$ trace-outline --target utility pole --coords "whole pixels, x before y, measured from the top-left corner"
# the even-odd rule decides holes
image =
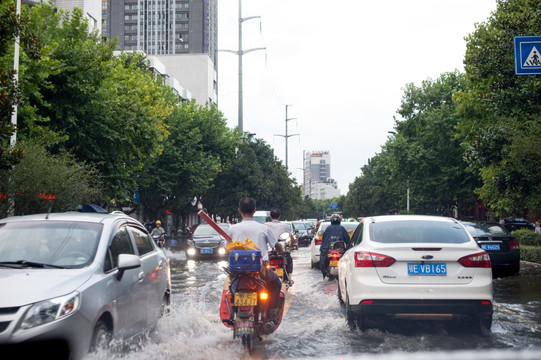
[[[20,50],[19,49],[20,37],[18,31],[15,38],[14,49],[14,64],[13,68],[14,72],[14,81],[16,85],[19,77],[19,54]],[[10,145],[14,146],[16,142],[17,132],[16,128],[17,126],[17,117],[18,107],[16,102],[13,107],[13,110],[11,118],[11,123],[15,126],[15,130],[10,139]],[[17,21],[19,24],[21,12],[21,4],[22,0],[16,0],[16,11]]]
[[[286,114],[285,121],[285,135],[277,134],[274,135],[276,136],[280,136],[285,138],[285,162],[286,170],[288,167],[288,138],[294,136],[299,136],[299,134],[288,134],[288,121],[297,119],[295,118],[288,118],[288,107],[293,105],[286,105],[285,116]]]
[[[243,75],[242,56],[250,52],[258,50],[267,50],[264,47],[260,48],[255,48],[244,50],[242,48],[242,23],[245,21],[256,18],[262,18],[259,16],[253,16],[242,18],[241,4],[241,0],[239,0],[239,18],[238,20],[239,24],[238,28],[239,32],[238,37],[238,51],[228,50],[219,50],[222,51],[233,53],[238,55],[238,131],[242,136],[243,130]]]

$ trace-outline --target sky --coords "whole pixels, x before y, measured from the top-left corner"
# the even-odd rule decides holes
[[[287,109],[287,124],[288,170],[300,186],[303,180],[303,151],[329,151],[331,158],[331,177],[336,180],[342,195],[347,194],[350,185],[361,173],[361,168],[375,155],[379,153],[395,125],[405,85],[411,83],[420,86],[423,80],[436,79],[444,72],[464,71],[463,62],[466,46],[465,38],[475,30],[475,24],[486,22],[495,9],[497,0],[242,0],[242,18],[261,16],[242,22],[242,50],[266,48],[243,54],[243,129],[266,141],[274,150],[275,156],[286,164],[286,105]],[[218,0],[218,106],[232,128],[238,126],[238,55],[223,50],[239,50],[238,37],[239,0]]]

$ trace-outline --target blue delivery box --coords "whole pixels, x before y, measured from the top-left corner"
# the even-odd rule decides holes
[[[234,273],[247,272],[257,272],[261,271],[262,263],[261,256],[261,252],[258,250],[232,250],[229,255],[229,270]]]

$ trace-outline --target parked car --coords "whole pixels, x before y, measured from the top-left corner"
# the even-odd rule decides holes
[[[195,230],[191,239],[187,240],[186,254],[188,258],[224,258],[227,256],[226,245],[226,240],[214,229],[208,224],[202,222]],[[220,223],[219,226],[227,233],[231,224],[227,223]]]
[[[64,353],[71,359],[79,359],[95,348],[106,347],[110,340],[124,341],[145,333],[153,328],[170,303],[171,283],[169,261],[163,250],[156,245],[143,225],[134,219],[122,213],[90,213],[69,212],[10,217],[0,220],[0,312],[1,316],[0,345],[9,347],[21,358],[27,358],[28,352],[61,359]]]
[[[432,216],[406,215],[389,215],[364,218],[352,237],[351,245],[339,262],[338,287],[338,298],[344,305],[347,322],[353,328],[357,325],[363,330],[371,326],[374,321],[390,318],[417,320],[464,320],[469,326],[490,329],[492,321],[493,305],[492,272],[489,254],[480,248],[462,224],[455,219]]]
[[[519,242],[511,236],[505,227],[495,222],[463,222],[464,226],[473,237],[480,247],[488,253],[490,257],[493,270],[493,275],[516,275],[520,270],[520,253]]]
[[[327,227],[331,224],[329,220],[324,222],[321,222],[317,232],[313,237],[310,245],[311,247],[311,268],[314,269],[314,268],[319,269],[320,253],[320,248],[324,232]],[[358,222],[342,222],[341,225],[345,227],[350,237],[350,239],[353,233],[359,224]]]
[[[535,224],[530,222],[525,219],[521,218],[504,218],[504,222],[503,224],[506,229],[510,232],[521,229],[526,229],[534,231],[535,229]]]
[[[298,231],[298,246],[309,246],[312,238],[313,238],[313,234],[311,231],[311,226],[308,222],[300,221],[294,221],[292,223],[295,230]]]

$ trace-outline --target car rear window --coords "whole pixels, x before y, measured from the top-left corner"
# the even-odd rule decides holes
[[[473,224],[464,224],[465,226],[472,236],[504,236],[508,234],[507,230],[502,226],[498,224],[482,224],[484,223],[477,224]]]
[[[467,233],[461,225],[454,223],[435,221],[412,220],[410,221],[393,221],[377,222],[370,225],[370,237],[371,241],[382,243],[438,243],[455,244],[466,243],[470,241]]]

